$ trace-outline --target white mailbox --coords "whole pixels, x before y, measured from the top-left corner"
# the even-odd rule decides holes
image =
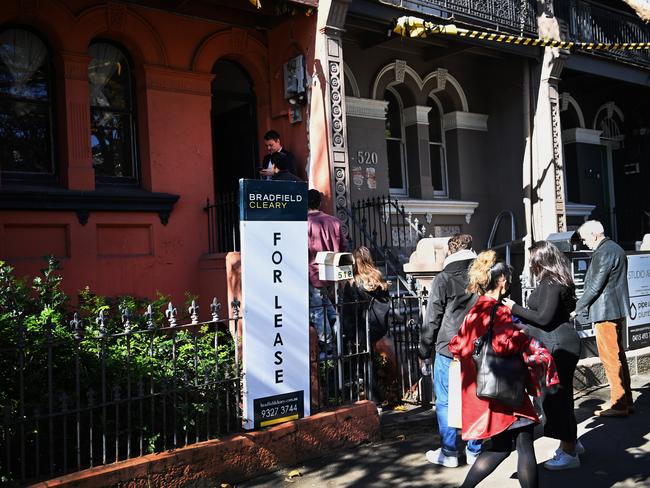
[[[353,270],[354,258],[351,253],[343,252],[338,253],[329,251],[322,251],[317,253],[315,261],[318,265],[319,273],[319,280],[324,281],[339,281],[353,278]]]

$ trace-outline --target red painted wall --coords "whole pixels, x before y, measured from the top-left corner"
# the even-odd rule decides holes
[[[5,0],[0,11],[0,28],[8,24],[28,26],[41,34],[51,46],[55,61],[59,159],[62,185],[71,189],[94,190],[94,174],[91,161],[89,120],[69,116],[76,110],[88,111],[87,48],[94,38],[110,39],[121,44],[132,56],[137,87],[138,135],[142,188],[181,195],[166,225],[162,225],[156,213],[91,212],[87,225],[81,225],[73,212],[0,211],[0,258],[14,265],[19,275],[34,275],[43,264],[41,257],[48,252],[62,257],[65,290],[72,295],[86,286],[98,293],[108,295],[130,294],[154,298],[157,291],[170,295],[179,306],[186,290],[201,296],[202,316],[208,315],[212,295],[226,300],[224,256],[207,256],[207,216],[202,209],[207,198],[214,199],[212,146],[210,120],[212,67],[220,57],[235,60],[251,74],[258,102],[259,135],[272,127],[282,133],[284,145],[295,153],[303,168],[308,158],[307,114],[303,112],[303,122],[292,125],[288,122],[282,84],[282,63],[297,53],[306,54],[308,67],[313,60],[316,17],[292,16],[267,33],[125,4],[76,0]]]

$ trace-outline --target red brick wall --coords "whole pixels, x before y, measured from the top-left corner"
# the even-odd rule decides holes
[[[324,455],[336,450],[378,440],[380,436],[379,419],[376,408],[372,402],[361,401],[352,405],[284,424],[265,430],[236,435],[226,439],[205,442],[171,452],[146,456],[98,468],[94,468],[33,485],[33,487],[62,487],[89,488],[113,486],[123,488],[170,487],[197,486],[198,482],[211,483],[224,482],[233,483]]]

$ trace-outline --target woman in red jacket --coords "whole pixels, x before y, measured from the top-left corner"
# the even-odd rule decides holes
[[[512,323],[511,311],[499,302],[508,293],[513,268],[496,259],[495,251],[485,251],[478,256],[469,270],[468,292],[480,294],[478,301],[468,312],[458,333],[450,342],[449,350],[461,363],[462,387],[462,436],[463,440],[478,439],[491,439],[472,466],[461,488],[472,488],[484,479],[516,449],[518,456],[517,472],[520,485],[524,488],[536,488],[538,484],[537,466],[533,444],[533,427],[539,420],[535,409],[525,392],[520,407],[512,408],[494,401],[481,400],[476,394],[476,369],[472,356],[475,340],[487,333],[493,307],[497,307],[494,317],[492,346],[497,355],[521,354],[529,344],[529,338]]]

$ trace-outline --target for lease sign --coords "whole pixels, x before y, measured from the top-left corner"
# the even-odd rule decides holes
[[[240,218],[242,277],[242,291],[244,307],[243,352],[244,416],[244,427],[248,429],[269,426],[309,415],[310,399],[308,297],[307,184],[302,182],[253,180],[240,180]]]

